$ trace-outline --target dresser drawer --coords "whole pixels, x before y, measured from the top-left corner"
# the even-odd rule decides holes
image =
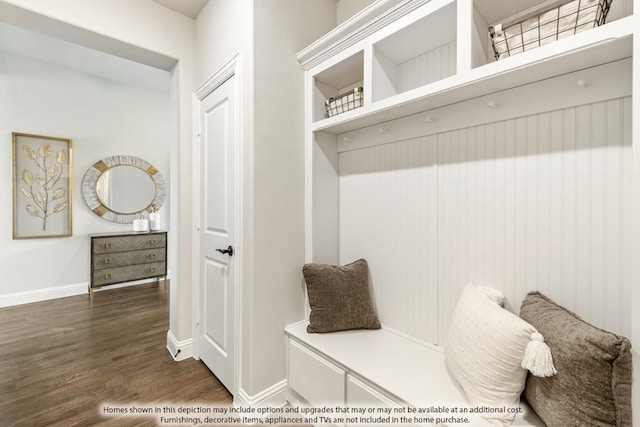
[[[164,248],[166,245],[166,234],[145,234],[143,235],[117,236],[111,237],[105,237],[93,238],[93,254],[99,254],[137,250],[157,248]]]
[[[302,398],[315,407],[338,405],[343,406],[345,402],[345,371],[324,358],[320,355],[290,339],[288,339],[288,377],[289,387]]]
[[[135,251],[119,252],[108,253],[95,255],[93,261],[93,268],[97,270],[101,269],[132,265],[165,261],[166,255],[166,251],[163,247],[158,249],[140,250]]]
[[[98,286],[155,277],[166,276],[166,262],[157,262],[155,263],[151,263],[101,269],[93,271],[92,286]]]

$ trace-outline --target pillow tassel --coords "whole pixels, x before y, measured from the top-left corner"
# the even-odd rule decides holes
[[[553,364],[551,352],[548,346],[544,341],[544,337],[538,332],[531,333],[531,341],[527,344],[521,366],[525,369],[529,370],[534,376],[541,377],[549,377],[555,375],[557,372]]]

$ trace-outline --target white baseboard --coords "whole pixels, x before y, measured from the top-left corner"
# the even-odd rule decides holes
[[[254,407],[265,406],[276,407],[284,405],[287,400],[287,382],[285,378],[283,380],[252,396],[248,395],[244,389],[240,388],[239,392],[234,397],[233,405],[237,407]]]
[[[191,338],[186,340],[178,341],[169,329],[167,336],[167,349],[175,361],[180,361],[189,358],[193,358],[193,341]]]
[[[6,307],[31,303],[66,297],[84,294],[88,294],[88,288],[89,284],[87,282],[75,284],[20,292],[2,295],[0,295],[0,307]]]
[[[94,293],[98,293],[100,292],[107,291],[115,289],[130,287],[148,284],[154,283],[158,283],[165,284],[164,280],[162,279],[159,280],[155,278],[151,279],[145,279],[127,282],[110,285],[106,285],[102,287],[96,288],[94,289]]]

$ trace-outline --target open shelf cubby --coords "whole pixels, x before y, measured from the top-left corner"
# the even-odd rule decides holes
[[[373,45],[372,96],[373,102],[378,101],[445,78],[456,74],[457,36],[456,2],[452,1],[437,10],[381,40]]]
[[[503,58],[540,47],[595,27],[593,19],[601,13],[603,7],[607,9],[606,19],[603,25],[616,21],[632,14],[632,0],[585,0],[578,2],[567,0],[520,0],[516,2],[495,2],[495,0],[474,0],[474,39],[473,66],[477,67],[496,61],[496,53],[493,48],[489,29],[491,27],[506,29],[497,42],[499,51],[508,50],[515,47],[515,51],[501,55]],[[506,38],[513,42],[505,42]]]
[[[364,74],[364,55],[361,50],[355,54],[320,72],[314,76],[314,95],[313,122],[322,120],[326,118],[325,101],[351,91],[355,88],[363,86]]]

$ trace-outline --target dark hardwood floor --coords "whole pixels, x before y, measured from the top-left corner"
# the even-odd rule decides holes
[[[124,406],[167,403],[230,406],[233,398],[202,363],[193,359],[174,362],[166,348],[166,335],[168,328],[168,286],[150,284],[110,290],[96,293],[92,302],[84,295],[0,309],[0,426],[48,427],[53,426],[152,426],[161,425],[156,419],[149,417],[106,417],[100,413],[102,406],[108,404]]]

